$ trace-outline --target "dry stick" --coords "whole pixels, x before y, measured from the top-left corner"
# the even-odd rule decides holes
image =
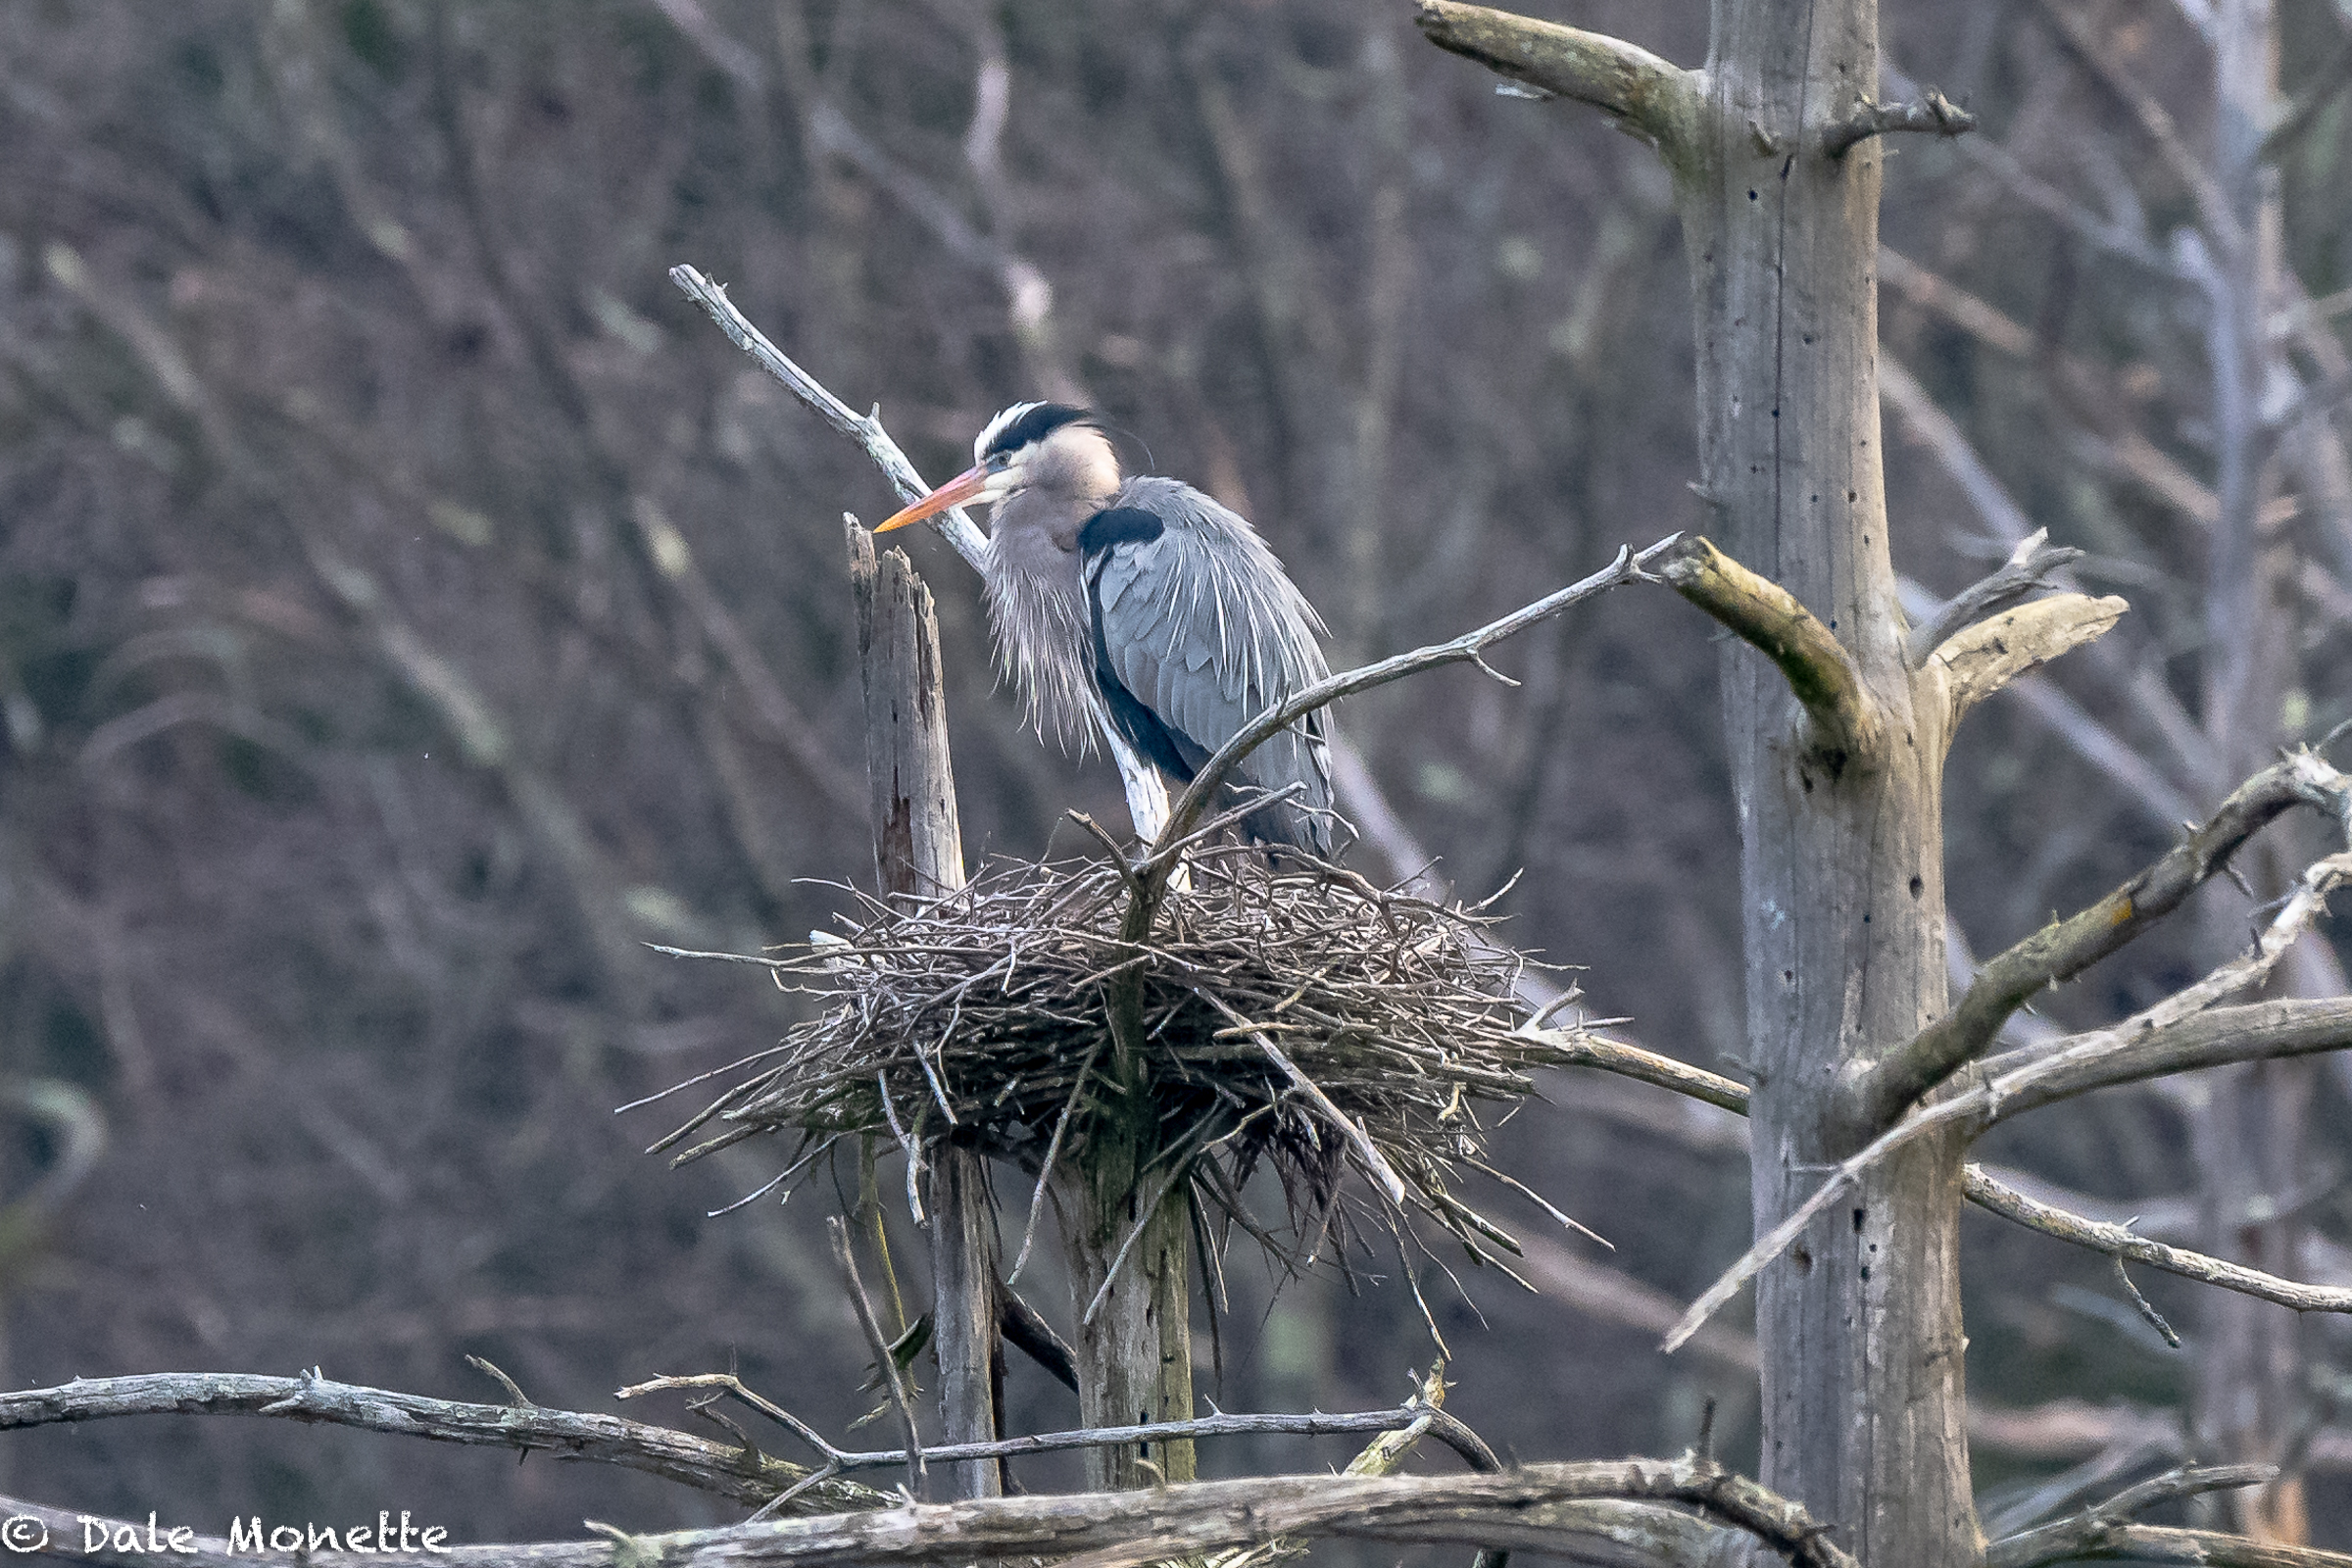
[[[919,1499],[927,1493],[926,1468],[917,1426],[904,1381],[889,1344],[883,1335],[861,1282],[845,1223],[837,1216],[828,1218],[828,1230],[835,1259],[852,1302],[856,1319],[866,1340],[899,1417],[906,1442],[904,1459],[907,1470],[910,1494]]]
[[[0,1431],[125,1416],[175,1413],[265,1415],[477,1446],[517,1448],[638,1470],[748,1503],[763,1502],[816,1474],[807,1468],[667,1429],[610,1416],[527,1405],[460,1402],[334,1382],[315,1374],[292,1378],[205,1373],[176,1373],[76,1381],[54,1388],[0,1394]],[[803,1511],[827,1512],[878,1506],[885,1495],[850,1482],[830,1482],[813,1493]]]
[[[2166,1056],[2139,1071],[2134,1059],[2169,1046],[2166,1030],[2178,1024],[2204,1022],[2195,1016],[2218,1000],[2264,978],[2324,908],[2327,896],[2352,875],[2352,850],[2309,865],[2281,909],[2247,954],[2120,1024],[2018,1054],[2031,1058],[1971,1090],[1918,1111],[1842,1163],[1811,1197],[1758,1242],[1689,1309],[1663,1343],[1668,1351],[1678,1348],[1742,1285],[1788,1247],[1825,1207],[1850,1189],[1865,1170],[1918,1138],[1950,1124],[1989,1126],[2005,1113],[2122,1081],[2247,1055],[2230,1052],[2227,1033],[2215,1040],[2193,1039],[2199,1049]],[[2277,1055],[2352,1044],[2352,1004],[2300,1008],[2284,1004],[2259,1004],[2289,1019],[2316,1012],[2329,1021],[2316,1036],[2283,1034],[2278,1042],[2259,1041],[2253,1054]],[[2352,782],[2304,752],[2287,763],[2334,802],[2339,822],[2352,818]]]
[[[2049,585],[2048,574],[2081,559],[2085,552],[2072,547],[2050,547],[2047,528],[2042,526],[2021,541],[2002,566],[1943,604],[1928,621],[1913,630],[1906,644],[1906,661],[1914,670],[1922,666],[1951,634]]]
[[[472,1546],[367,1558],[384,1568],[615,1568],[658,1561],[665,1568],[856,1568],[859,1565],[957,1565],[984,1558],[1061,1557],[1139,1542],[1174,1544],[1154,1556],[1180,1557],[1285,1537],[1350,1539],[1401,1544],[1499,1541],[1513,1547],[1576,1557],[1580,1541],[1647,1541],[1653,1549],[1636,1560],[1655,1561],[1658,1542],[1703,1547],[1710,1537],[1683,1508],[1694,1508],[1714,1524],[1749,1535],[1799,1568],[1856,1568],[1800,1504],[1688,1457],[1537,1465],[1498,1475],[1456,1477],[1295,1477],[1205,1483],[1115,1494],[997,1498],[588,1542]],[[237,1568],[255,1561],[213,1537],[173,1559],[200,1568]],[[0,1498],[0,1510],[45,1521],[59,1540],[80,1545],[80,1517]],[[99,1552],[87,1560],[110,1568],[139,1568],[152,1554]],[[1578,1506],[1599,1499],[1625,1499],[1604,1510]]]
[[[2352,1312],[2352,1289],[2309,1285],[2151,1240],[2122,1225],[2096,1220],[2033,1198],[1972,1162],[1963,1166],[1963,1197],[1985,1211],[2062,1242],[2121,1260],[2128,1260],[2302,1311]],[[1736,1081],[1637,1047],[1591,1037],[1560,1036],[1561,1065],[1588,1066],[1661,1087],[1743,1116],[1747,1114],[1750,1090]]]
[[[1407,1189],[1357,1120],[1344,1113],[1321,1088],[1305,1075],[1263,1029],[1253,1025],[1219,997],[1207,994],[1206,999],[1238,1028],[1246,1030],[1251,1040],[1302,1094],[1306,1096],[1349,1144],[1394,1205],[1402,1206],[1407,1202]]]
[[[1004,1282],[1008,1289],[1017,1282],[1029,1258],[1051,1175],[1069,1125],[1077,1111],[1086,1083],[1100,1054],[1103,1038],[1098,1037],[1082,1062],[1062,1111],[1057,1118],[1043,1158],[1029,1207],[1021,1244],[1013,1265]]]
[[[1920,100],[1893,104],[1881,104],[1866,99],[1853,114],[1824,128],[1823,149],[1831,159],[1840,159],[1862,140],[1892,132],[1930,132],[1946,137],[1955,137],[1977,128],[1974,115],[1954,104],[1936,88],[1928,87]]]
[[[945,1463],[1193,1438],[1273,1434],[1312,1436],[1400,1431],[1418,1423],[1457,1452],[1474,1471],[1495,1473],[1502,1467],[1491,1447],[1456,1417],[1433,1418],[1441,1414],[1418,1398],[1387,1411],[1224,1414],[1187,1420],[1032,1435],[989,1442],[937,1446],[916,1451],[926,1463]],[[847,1450],[830,1444],[800,1419],[749,1390],[731,1373],[656,1378],[618,1392],[621,1398],[687,1389],[713,1388],[735,1396],[795,1433],[822,1455],[828,1468],[844,1471],[898,1467],[913,1458],[906,1449]]]

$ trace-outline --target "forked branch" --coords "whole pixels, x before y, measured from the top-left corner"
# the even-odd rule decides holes
[[[2015,1066],[1985,1076],[1979,1086],[1915,1111],[1838,1166],[1806,1200],[1763,1237],[1689,1309],[1664,1341],[1666,1349],[1676,1348],[1832,1204],[1852,1191],[1866,1171],[1922,1136],[1955,1126],[1974,1136],[2015,1110],[2118,1083],[2227,1062],[2352,1047],[2352,998],[2321,1003],[2273,1003],[2209,1012],[2215,1003],[2267,977],[2325,908],[2328,897],[2352,878],[2352,848],[2308,865],[2281,906],[2247,953],[2118,1025],[2014,1054]],[[2328,808],[2348,839],[2352,839],[2352,781],[2305,751],[2286,760],[2303,795]],[[2249,1013],[2275,1020],[2268,1028],[2257,1028]]]
[[[2104,1222],[2033,1198],[1972,1162],[1963,1166],[1963,1197],[1983,1209],[2022,1227],[2103,1255],[2124,1259],[2299,1310],[2352,1311],[2352,1290],[2313,1286],[2140,1237],[2127,1226]],[[1561,1065],[1589,1066],[1668,1089],[1741,1115],[1748,1113],[1749,1089],[1738,1082],[1643,1049],[1591,1035],[1544,1031],[1546,1040],[1556,1040]],[[2232,1036],[2242,1046],[2259,1040],[2263,1054],[2279,1054],[2275,1035]],[[2195,1022],[2239,1023],[2231,1015],[2251,1009],[2216,1009]],[[2004,1102],[2003,1115],[2025,1107],[2017,1102]],[[2345,1018],[2352,1025],[2352,1004],[2342,1004]]]
[[[2163,1501],[2218,1491],[2265,1484],[2278,1478],[2277,1466],[2253,1465],[2183,1467],[2135,1486],[2079,1514],[1994,1542],[1985,1549],[1984,1568],[2037,1568],[2041,1564],[2098,1557],[2122,1557],[2149,1563],[2192,1563],[2224,1568],[2352,1568],[2352,1555],[2254,1540],[2229,1533],[2142,1526],[2132,1522],[2135,1515]]]
[[[1674,549],[1680,536],[1671,536],[1638,553],[1624,547],[1609,566],[1500,618],[1445,643],[1430,645],[1324,678],[1261,712],[1209,758],[1174,804],[1157,852],[1139,869],[1155,897],[1177,860],[1174,855],[1240,763],[1262,743],[1307,715],[1348,696],[1450,663],[1469,662],[1485,667],[1483,650],[1609,589],[1650,577],[1649,567]],[[1142,929],[1124,934],[1129,941],[1142,940]]]
[[[1616,119],[1624,128],[1655,145],[1670,168],[1681,172],[1698,156],[1704,100],[1700,73],[1681,69],[1642,49],[1613,37],[1454,0],[1422,0],[1416,23],[1432,43],[1540,91],[1588,104]]]
[[[1855,663],[1832,632],[1787,589],[1755,572],[1721,552],[1702,536],[1684,541],[1660,558],[1656,570],[1678,593],[1774,661],[1815,724],[1820,751],[1859,760],[1878,756],[1881,722]]]
[[[1958,631],[2050,585],[2049,574],[2082,558],[2083,552],[2077,548],[2050,546],[2047,528],[2038,528],[2021,542],[2001,566],[1943,604],[1928,621],[1913,630],[1906,644],[1907,661],[1914,669],[1923,667],[1937,648]],[[1888,254],[1882,255],[1882,268],[1887,267]]]
[[[1876,1064],[1854,1088],[1862,1126],[1887,1127],[1901,1111],[1989,1046],[2015,1010],[2043,988],[2066,981],[2127,945],[2180,906],[2203,883],[2226,868],[2233,855],[2263,826],[2298,805],[2310,805],[2333,814],[2339,809],[2334,772],[2306,754],[2267,767],[2233,792],[2207,823],[2189,833],[2180,845],[2088,908],[2034,934],[1986,962],[1952,1011]]]
[[[841,1479],[812,1482],[819,1472],[734,1446],[608,1415],[564,1411],[527,1404],[498,1405],[442,1400],[385,1390],[340,1384],[314,1373],[297,1378],[203,1373],[177,1373],[81,1380],[54,1388],[0,1394],[0,1431],[133,1415],[212,1413],[257,1415],[425,1438],[433,1441],[518,1449],[642,1471],[747,1503],[764,1503],[799,1486],[794,1511],[815,1513],[876,1507],[888,1494]]]

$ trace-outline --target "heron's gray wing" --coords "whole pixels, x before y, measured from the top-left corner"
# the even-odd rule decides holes
[[[1137,480],[1120,492],[1121,511],[1147,514],[1161,525],[1154,536],[1142,526],[1126,526],[1090,568],[1090,591],[1105,669],[1174,736],[1201,755],[1188,761],[1195,768],[1263,710],[1327,673],[1311,610],[1248,523],[1199,492],[1166,480]],[[1252,827],[1264,835],[1327,851],[1330,767],[1321,713],[1265,742],[1240,769],[1247,782],[1266,792],[1300,783],[1298,799]]]

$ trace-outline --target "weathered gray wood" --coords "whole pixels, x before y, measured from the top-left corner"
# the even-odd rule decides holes
[[[606,1414],[576,1413],[525,1403],[494,1404],[444,1400],[380,1389],[346,1385],[318,1375],[296,1378],[219,1373],[172,1373],[75,1381],[59,1387],[0,1394],[0,1432],[128,1416],[225,1414],[261,1416],[423,1438],[436,1442],[521,1449],[553,1457],[627,1467],[752,1504],[765,1502],[784,1490],[807,1485],[788,1512],[826,1512],[878,1506],[887,1496],[856,1482],[832,1477],[810,1485],[811,1468],[763,1455],[747,1456],[741,1447]]]
[[[1137,1079],[1116,1079],[1079,1158],[1070,1162],[1057,1194],[1077,1325],[1074,1344],[1083,1425],[1094,1427],[1190,1420],[1194,1411],[1190,1337],[1189,1250],[1191,1215],[1189,1183],[1169,1182],[1167,1168],[1151,1168],[1166,1153],[1155,1108]],[[1085,1474],[1090,1490],[1127,1490],[1194,1479],[1196,1450],[1190,1442],[1089,1450]]]
[[[852,521],[848,527],[853,585],[857,597],[877,872],[881,892],[896,901],[935,898],[962,888],[964,873],[946,717],[938,629],[930,594],[901,550],[877,559],[871,535]],[[933,1156],[929,1207],[934,1284],[933,1346],[939,1368],[943,1438],[949,1444],[993,1442],[998,1436],[995,1407],[999,1358],[996,1220],[981,1154],[949,1141]],[[1001,1494],[1001,1466],[978,1458],[954,1465],[951,1492],[963,1498]]]
[[[326,1568],[623,1568],[657,1562],[672,1568],[847,1568],[859,1564],[964,1564],[976,1557],[1061,1557],[1094,1550],[1104,1563],[1178,1558],[1288,1537],[1355,1539],[1399,1544],[1497,1541],[1577,1563],[1663,1568],[1724,1560],[1736,1533],[1763,1542],[1773,1557],[1808,1568],[1857,1568],[1802,1510],[1740,1478],[1695,1461],[1629,1460],[1530,1466],[1497,1475],[1428,1477],[1287,1476],[1107,1494],[993,1498],[633,1537],[606,1525],[602,1539],[555,1543],[441,1546],[429,1554],[411,1545],[386,1556],[319,1550],[307,1560]],[[120,1568],[143,1568],[155,1553],[102,1548],[83,1557],[79,1517],[0,1497],[0,1509],[48,1524],[60,1555]],[[257,1560],[220,1538],[194,1538],[171,1561],[220,1568]]]
[[[1838,1092],[1850,1073],[1945,1011],[1939,712],[1916,710],[1889,555],[1880,440],[1875,278],[1883,143],[1871,138],[1834,158],[1822,137],[1873,96],[1879,75],[1878,0],[1717,0],[1712,18],[1703,157],[1678,171],[1679,198],[1693,273],[1701,485],[1719,519],[1710,529],[1737,560],[1784,586],[1840,641],[1877,718],[1875,748],[1842,758],[1818,751],[1780,672],[1738,644],[1725,651],[1725,710],[1741,831],[1754,1220],[1761,1233],[1805,1200],[1824,1172],[1877,1132]],[[1836,1523],[1838,1542],[1866,1562],[1955,1568],[1974,1562],[1979,1545],[1967,1456],[1957,1244],[1962,1144],[1957,1134],[1923,1141],[1873,1172],[1858,1195],[1824,1216],[1758,1282],[1766,1484]]]
[[[882,893],[893,898],[932,898],[961,888],[964,874],[947,729],[937,625],[931,596],[901,550],[876,559],[871,536],[853,521],[849,525],[853,587],[858,601],[859,649],[864,687],[868,763],[878,876]]]

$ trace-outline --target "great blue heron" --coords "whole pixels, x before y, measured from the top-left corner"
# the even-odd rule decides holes
[[[882,533],[974,499],[994,505],[985,589],[1001,661],[1025,699],[1033,725],[1085,745],[1099,713],[1145,759],[1179,783],[1188,783],[1211,755],[1264,709],[1327,675],[1319,618],[1249,521],[1191,486],[1162,477],[1124,478],[1109,440],[1088,411],[1053,403],[1020,403],[995,416],[975,442],[975,466],[881,524]],[[1299,792],[1244,819],[1253,838],[1330,854],[1331,766],[1321,710],[1261,745],[1238,769],[1244,792],[1277,793],[1296,783]]]

